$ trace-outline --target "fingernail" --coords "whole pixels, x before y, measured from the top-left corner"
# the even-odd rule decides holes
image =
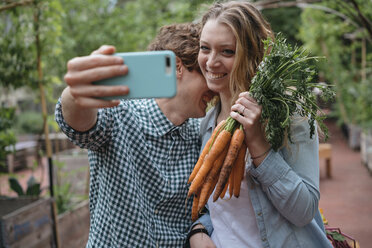
[[[123,63],[124,62],[122,58],[120,57],[116,57],[116,58],[115,62],[119,63]]]

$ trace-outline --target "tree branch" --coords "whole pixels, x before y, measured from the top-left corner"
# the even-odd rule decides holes
[[[22,6],[31,4],[35,1],[33,0],[22,0],[24,1],[15,2],[11,2],[5,5],[0,6],[0,12],[3,11],[14,8],[18,6]]]
[[[368,41],[372,43],[372,24],[370,20],[363,15],[356,1],[354,0],[346,0],[351,4],[353,9],[355,9],[358,15],[355,15],[349,11],[349,13],[353,18],[348,17],[348,16],[340,12],[330,8],[320,5],[316,5],[312,3],[321,2],[325,0],[295,0],[291,1],[269,0],[263,0],[253,3],[259,10],[277,8],[289,7],[308,8],[318,9],[335,15],[339,17],[348,22],[354,26],[358,28],[362,27],[367,30],[369,35],[367,37]],[[357,24],[352,18],[356,19]]]
[[[371,37],[372,39],[372,25],[371,21],[366,18],[361,12],[359,7],[356,1],[354,0],[347,0],[355,7],[353,8],[357,11],[359,19],[360,19],[361,23],[365,28]]]
[[[280,0],[264,0],[262,1],[254,2],[255,7],[259,9],[259,10],[276,8],[289,7],[297,7],[299,3],[300,4],[307,4],[319,2],[323,1],[321,0],[302,0],[288,1],[284,2]]]

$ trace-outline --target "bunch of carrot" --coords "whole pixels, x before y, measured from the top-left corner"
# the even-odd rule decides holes
[[[230,117],[218,124],[204,148],[189,178],[190,187],[188,193],[188,197],[194,196],[192,210],[192,221],[196,220],[200,211],[203,209],[214,189],[213,201],[216,201],[219,197],[223,198],[228,188],[230,196],[239,197],[240,191],[240,186],[244,175],[246,146],[244,140],[245,135],[241,125]]]

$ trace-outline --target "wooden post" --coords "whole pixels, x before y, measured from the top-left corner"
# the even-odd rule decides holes
[[[319,159],[325,159],[326,170],[326,174],[327,178],[331,178],[332,176],[332,166],[331,162],[332,154],[332,145],[327,143],[323,143],[319,144]]]
[[[49,130],[47,120],[47,110],[44,87],[42,81],[43,77],[41,61],[41,50],[39,34],[39,20],[40,12],[39,7],[37,1],[35,1],[34,25],[35,37],[35,43],[37,54],[37,59],[38,81],[38,85],[40,94],[42,111],[43,122],[43,126],[44,132],[47,157],[50,158],[52,157],[52,153],[51,144],[49,137]],[[50,177],[50,193],[52,197],[54,196],[53,189],[53,177]]]
[[[43,77],[41,61],[41,53],[42,53],[41,49],[39,33],[39,25],[40,9],[38,4],[38,0],[35,0],[34,3],[35,12],[34,13],[34,23],[35,39],[35,43],[37,54],[38,83],[40,94],[42,110],[43,121],[44,131],[46,150],[48,160],[49,180],[49,184],[50,194],[52,198],[54,197],[53,182],[53,169],[52,154],[51,143],[49,137],[49,129],[47,119],[47,109],[45,95],[44,87],[42,81]],[[53,234],[56,247],[58,248],[60,247],[59,242],[57,226],[56,218],[54,218],[53,224]],[[52,215],[54,217],[57,215],[57,211],[54,202],[51,209]]]

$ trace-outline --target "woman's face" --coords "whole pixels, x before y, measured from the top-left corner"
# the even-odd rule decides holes
[[[200,49],[198,57],[198,61],[203,74],[205,77],[207,82],[208,88],[220,94],[230,94],[229,87],[229,82],[235,58],[236,44],[236,39],[231,29],[226,24],[222,24],[214,20],[207,21],[202,30],[200,41]]]

